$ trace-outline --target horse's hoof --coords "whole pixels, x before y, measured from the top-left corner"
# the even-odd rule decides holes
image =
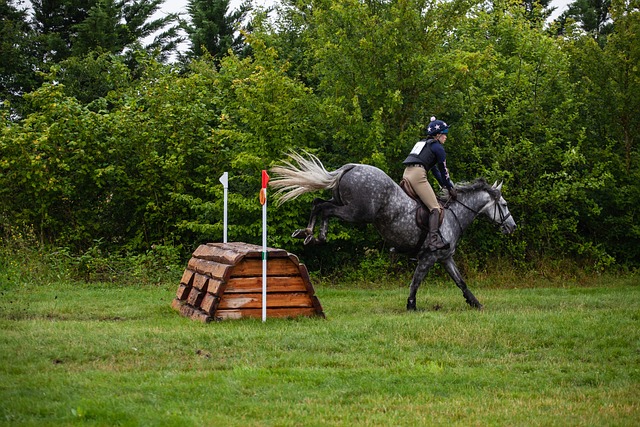
[[[317,241],[316,238],[312,235],[308,235],[304,240],[304,245],[314,244],[318,242]]]
[[[476,300],[474,301],[467,301],[467,302],[470,307],[478,310],[481,311],[483,310],[484,306]]]
[[[301,238],[306,238],[308,235],[307,229],[298,229],[294,231],[291,236],[293,238],[298,238],[303,239]]]
[[[416,311],[417,309],[416,305],[416,301],[414,300],[408,300],[407,305],[407,311]]]

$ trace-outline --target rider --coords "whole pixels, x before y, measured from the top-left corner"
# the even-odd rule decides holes
[[[431,170],[441,186],[448,189],[450,197],[455,200],[457,196],[456,190],[449,176],[449,172],[446,165],[446,153],[444,147],[449,127],[444,121],[431,117],[431,121],[427,129],[427,136],[416,143],[408,156],[402,163],[406,166],[403,177],[430,211],[429,222],[428,250],[449,249],[449,243],[444,241],[438,232],[439,224],[443,211],[427,178],[427,171]]]

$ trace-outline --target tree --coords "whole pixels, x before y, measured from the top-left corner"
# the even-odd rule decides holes
[[[230,231],[235,239],[254,242],[259,233],[259,170],[267,168],[289,149],[306,149],[319,155],[329,170],[351,161],[375,164],[399,180],[403,158],[432,114],[452,125],[447,147],[453,179],[460,181],[481,177],[505,180],[505,194],[519,226],[517,234],[506,241],[481,222],[467,233],[459,249],[471,266],[482,266],[489,254],[506,256],[520,266],[564,257],[598,269],[617,261],[632,268],[639,265],[640,231],[638,227],[640,108],[639,46],[640,20],[636,1],[614,0],[612,7],[613,30],[604,45],[573,25],[564,38],[551,35],[540,20],[530,18],[526,7],[508,0],[471,4],[461,1],[434,3],[426,0],[315,0],[292,2],[276,33],[268,23],[246,37],[252,56],[227,55],[214,62],[207,58],[193,60],[181,72],[135,50],[139,67],[132,72],[122,54],[95,51],[57,63],[43,86],[25,97],[32,109],[21,120],[9,121],[5,110],[0,140],[0,222],[34,227],[45,241],[83,251],[97,239],[114,249],[143,250],[158,242],[187,246],[221,238],[221,188],[217,180],[224,170],[231,172],[231,206],[237,217]],[[336,267],[348,257],[360,262],[366,249],[383,248],[375,233],[333,222],[328,235],[333,245],[304,253],[316,265]],[[275,243],[306,251],[287,234],[306,217],[313,194],[271,211],[270,233]]]
[[[328,155],[336,162],[361,161],[379,166],[396,177],[400,174],[400,157],[405,154],[403,148],[413,143],[424,125],[424,120],[437,112],[438,97],[432,88],[439,75],[438,54],[448,31],[452,30],[468,9],[466,2],[446,2],[439,4],[417,0],[371,1],[342,0],[336,1],[291,2],[285,10],[287,17],[281,24],[294,23],[293,31],[282,31],[282,39],[271,43],[280,49],[283,57],[302,60],[307,69],[300,71],[302,80],[311,83],[325,106],[325,119],[318,132],[323,136]]]
[[[640,203],[640,149],[640,118],[637,113],[640,108],[640,39],[640,11],[637,2],[615,1],[612,6],[613,32],[608,35],[606,44],[602,46],[590,35],[570,35],[566,49],[572,59],[570,77],[575,83],[576,97],[579,101],[581,122],[590,148],[586,151],[588,164],[605,165],[612,177],[610,184],[594,194],[603,210],[600,215],[589,218],[581,231],[596,245],[606,248],[621,263],[631,265],[640,258],[640,232],[637,207]]]
[[[42,54],[46,63],[57,63],[71,56],[81,56],[95,50],[99,50],[116,54],[121,54],[127,49],[135,48],[142,45],[142,40],[159,32],[146,48],[150,50],[156,50],[162,60],[174,53],[181,40],[178,34],[178,15],[170,14],[160,18],[152,19],[153,14],[158,10],[165,0],[33,0],[35,26],[42,40],[43,50]]]
[[[32,0],[34,26],[39,38],[42,58],[44,63],[56,63],[70,56],[73,40],[76,33],[76,26],[87,18],[90,9],[96,0]]]
[[[108,108],[111,97],[118,97],[125,90],[133,84],[132,77],[133,73],[129,66],[131,62],[125,57],[106,52],[93,51],[83,56],[73,56],[53,66],[46,80],[57,81],[63,85],[65,94],[74,98],[96,111]],[[138,73],[142,72],[144,61],[141,53],[135,53],[139,57],[135,60],[141,63],[136,66]]]
[[[178,33],[178,14],[168,14],[160,18],[150,19],[158,11],[165,0],[99,0],[90,10],[86,19],[77,25],[78,33],[73,51],[74,55],[82,55],[99,48],[108,52],[117,54],[121,53],[127,48],[131,48],[141,44],[142,40],[151,37],[156,34],[152,42],[144,48],[149,51],[156,51],[162,60],[175,53],[178,45],[182,40]]]
[[[21,103],[23,94],[32,90],[38,84],[38,80],[33,70],[38,68],[38,61],[35,53],[35,35],[33,29],[28,21],[27,11],[16,6],[14,0],[1,0],[0,5],[0,21],[2,25],[0,29],[0,102],[4,104],[7,100],[11,104],[14,112],[18,111]]]
[[[231,50],[239,54],[243,47],[243,38],[239,30],[251,9],[250,1],[243,2],[235,11],[229,12],[230,0],[189,0],[188,11],[191,18],[191,24],[184,24],[190,40],[190,57],[203,57],[205,51],[218,60]]]
[[[551,15],[556,8],[550,6],[551,0],[523,0],[522,3],[525,11],[525,15],[529,21],[537,22],[544,21]]]
[[[611,0],[575,0],[568,8],[558,19],[561,34],[566,33],[565,29],[568,19],[573,20],[579,24],[583,31],[591,35],[602,44],[606,41],[606,36],[612,32],[613,26],[611,19]]]

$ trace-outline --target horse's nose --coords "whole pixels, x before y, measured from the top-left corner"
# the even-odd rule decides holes
[[[503,227],[503,231],[505,234],[509,234],[514,232],[517,227],[517,226],[514,221],[513,223],[505,223]]]

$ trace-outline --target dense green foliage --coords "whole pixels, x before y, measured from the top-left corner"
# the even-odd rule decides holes
[[[542,259],[572,259],[596,271],[611,266],[638,267],[640,258],[639,187],[640,89],[640,13],[637,2],[612,1],[610,33],[597,39],[567,19],[560,35],[544,21],[545,12],[530,5],[498,0],[490,4],[464,1],[442,2],[424,0],[324,1],[284,2],[271,17],[255,13],[251,33],[244,33],[252,55],[196,58],[187,64],[165,65],[155,57],[135,50],[124,56],[109,48],[69,57],[53,66],[42,84],[23,96],[23,114],[18,119],[5,104],[0,142],[0,225],[6,237],[18,229],[31,229],[41,241],[80,254],[98,248],[109,253],[143,253],[156,244],[181,248],[186,256],[198,243],[222,240],[222,189],[217,179],[225,170],[230,173],[230,240],[260,242],[259,170],[271,167],[290,149],[305,149],[317,154],[330,170],[350,161],[377,165],[399,181],[404,157],[432,114],[452,124],[447,150],[453,179],[460,182],[481,176],[504,181],[504,192],[520,229],[504,239],[485,223],[476,224],[465,237],[459,252],[467,264],[482,269],[490,257],[507,257],[520,267],[533,267]],[[372,229],[332,223],[329,245],[311,250],[288,237],[292,230],[306,223],[311,195],[280,207],[269,206],[269,244],[302,253],[314,269],[334,268],[346,261],[364,265],[376,264],[385,247]]]

